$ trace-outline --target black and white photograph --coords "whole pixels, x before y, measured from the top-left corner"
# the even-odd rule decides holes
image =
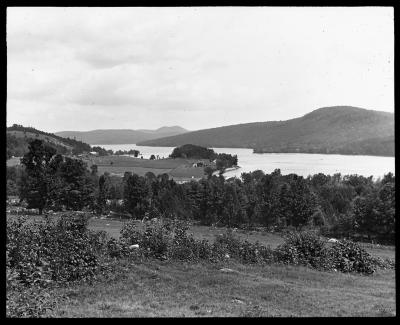
[[[396,317],[395,222],[395,8],[391,6],[231,6],[99,7],[63,6],[6,6],[6,318],[179,318]]]

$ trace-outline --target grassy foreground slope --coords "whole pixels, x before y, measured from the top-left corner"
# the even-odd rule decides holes
[[[58,307],[57,314],[63,317],[176,317],[187,316],[191,317],[246,316],[250,317],[291,316],[395,316],[395,274],[393,270],[380,272],[372,276],[364,276],[336,273],[320,272],[303,267],[269,265],[264,267],[243,265],[231,263],[219,264],[202,263],[196,264],[187,264],[179,262],[149,260],[139,264],[125,262],[121,264],[113,279],[92,285],[81,285],[62,290],[70,299]],[[230,268],[234,272],[223,272],[220,268]]]
[[[334,107],[326,107],[315,110],[301,117],[284,121],[275,121],[241,124],[190,132],[180,135],[136,143],[140,145],[153,146],[178,146],[189,143],[207,147],[233,147],[252,148],[259,152],[304,152],[350,154],[360,154],[394,156],[394,113],[377,111],[348,106],[336,106]]]
[[[52,315],[56,317],[222,317],[240,316],[244,317],[333,316],[395,316],[396,310],[395,269],[377,270],[374,274],[367,276],[337,272],[324,272],[305,267],[274,264],[260,265],[246,265],[229,258],[213,263],[209,261],[187,262],[172,260],[161,260],[143,257],[136,260],[121,258],[113,262],[106,260],[103,265],[110,265],[111,271],[104,277],[100,276],[91,283],[85,282],[71,283],[53,287],[50,295],[67,297],[56,305]],[[114,220],[92,218],[89,222],[89,230],[105,230],[115,237],[124,223]],[[241,232],[240,234],[250,240],[259,240],[263,243],[275,246],[280,243],[279,235],[259,232]],[[211,239],[206,227],[193,225],[190,230],[197,237]],[[393,247],[381,247],[382,252],[394,254]],[[44,217],[31,215],[30,221],[38,221]],[[18,216],[7,213],[7,219],[12,219]],[[216,228],[213,234],[215,237],[215,231],[224,232],[222,228]]]

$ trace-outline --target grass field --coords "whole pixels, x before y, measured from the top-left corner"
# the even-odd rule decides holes
[[[297,316],[395,316],[396,311],[395,270],[379,270],[370,276],[317,271],[307,267],[274,265],[258,266],[243,265],[232,260],[216,263],[189,263],[148,259],[138,262],[121,259],[116,265],[111,278],[98,280],[91,284],[82,283],[54,289],[56,294],[63,294],[69,298],[57,306],[55,313],[57,317],[208,317],[238,316],[240,317]],[[284,241],[280,235],[266,232],[237,230],[235,234],[250,241],[258,241],[273,248]],[[118,238],[124,222],[120,220],[92,218],[89,222],[89,229],[97,231],[104,230],[112,237]],[[223,233],[227,229],[192,225],[189,231],[197,238],[202,238],[213,241],[216,235]],[[365,248],[375,256],[395,258],[394,247],[365,244]],[[30,220],[41,220],[42,216],[31,216]],[[221,268],[230,268],[229,272],[224,272]],[[17,217],[7,214],[7,218]],[[142,222],[138,221],[139,228]]]
[[[246,317],[293,316],[395,316],[395,271],[383,271],[371,276],[363,276],[338,273],[319,272],[305,267],[279,266],[275,265],[265,266],[246,266],[234,263],[216,264],[206,263],[192,264],[151,260],[136,264],[127,262],[121,263],[114,279],[92,285],[85,284],[59,290],[70,298],[58,307],[57,314],[62,317],[199,317],[242,316]],[[229,268],[233,271],[226,273],[221,271],[222,267]]]
[[[133,172],[143,177],[147,172],[151,172],[157,175],[165,173],[169,174],[174,180],[187,180],[193,177],[198,179],[204,176],[204,169],[201,167],[192,167],[192,164],[198,160],[180,158],[172,159],[163,159],[155,160],[135,158],[127,156],[106,156],[104,157],[94,157],[86,160],[86,161],[90,167],[93,163],[97,165],[99,174],[103,174],[105,172],[116,175],[123,176],[124,172],[127,171]]]
[[[181,159],[183,158],[154,160],[134,158],[127,156],[112,156],[96,157],[84,160],[89,167],[95,163],[98,167],[98,174],[101,175],[107,172],[114,175],[123,176],[126,171],[135,173],[140,176],[144,176],[148,172],[153,172],[156,176],[162,174],[167,173],[171,179],[178,181],[187,181],[193,178],[198,180],[204,176],[204,171],[203,167],[192,167],[192,164],[198,160],[190,159]],[[20,158],[12,158],[7,160],[7,166],[14,166],[20,164]]]

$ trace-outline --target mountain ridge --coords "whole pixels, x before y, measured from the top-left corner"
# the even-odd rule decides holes
[[[138,130],[128,129],[99,129],[87,131],[61,131],[53,133],[59,136],[73,138],[91,144],[131,144],[142,141],[174,135],[185,133],[187,130],[179,126],[164,127],[166,126],[153,130],[142,129]]]
[[[352,106],[333,106],[319,108],[300,117],[282,121],[270,121],[239,124],[188,132],[183,134],[139,142],[136,145],[149,146],[180,146],[188,143],[208,147],[252,148],[256,152],[277,152],[329,153],[348,154],[360,154],[394,156],[394,114],[392,113],[365,109]],[[379,147],[382,143],[384,150]]]

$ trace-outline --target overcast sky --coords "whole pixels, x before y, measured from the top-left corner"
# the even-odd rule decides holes
[[[319,107],[343,105],[394,112],[394,34],[393,9],[389,7],[342,8],[248,7],[116,8],[7,8],[7,126],[16,123],[50,132],[67,130],[120,129],[138,129],[177,125],[192,130],[258,121],[283,120],[301,116]]]

